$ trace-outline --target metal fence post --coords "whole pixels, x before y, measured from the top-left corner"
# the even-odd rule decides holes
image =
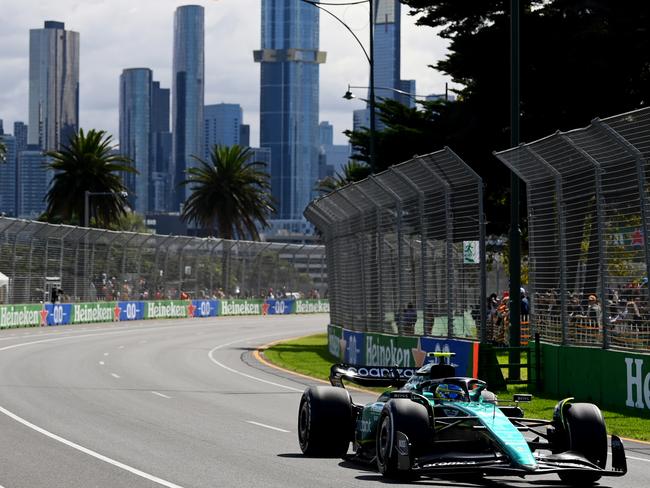
[[[366,296],[366,285],[365,266],[362,264],[366,262],[365,247],[357,232],[355,232],[355,240],[360,248],[361,262],[362,263],[360,276],[362,300],[362,305],[365,329],[368,332],[369,326],[368,316],[369,318]],[[346,201],[349,205],[357,210],[359,218],[364,214],[363,210],[354,203],[351,198],[347,197],[342,191],[339,196]]]
[[[361,185],[356,185],[355,187],[370,203],[371,201],[375,208],[375,225],[374,234],[375,246],[377,250],[377,259],[378,263],[377,267],[378,289],[378,302],[379,310],[378,314],[383,325],[385,318],[383,294],[383,270],[382,266],[383,260],[383,245],[379,231],[381,220],[381,214],[382,208],[364,189]],[[329,272],[329,265],[328,267],[328,274]]]
[[[427,295],[426,277],[425,279],[426,270],[425,266],[426,250],[426,239],[427,229],[425,223],[425,206],[424,208],[425,195],[422,189],[418,186],[396,166],[392,168],[394,174],[398,177],[418,194],[418,204],[419,216],[421,257],[419,279],[420,277],[422,311],[423,317],[423,336],[425,332]]]
[[[397,226],[397,247],[398,289],[398,309],[401,317],[403,308],[405,305],[403,302],[402,286],[403,282],[402,278],[402,254],[403,250],[402,233],[402,225],[403,211],[401,198],[389,187],[374,176],[370,176],[369,180],[374,182],[377,186],[392,197],[395,201],[397,209],[397,216],[396,220]],[[401,319],[397,326],[399,336],[403,332],[402,321]]]
[[[565,272],[566,264],[566,215],[563,195],[562,180],[560,173],[534,150],[527,145],[521,145],[521,147],[536,160],[542,164],[553,176],[555,180],[556,203],[559,219],[559,241],[560,261],[559,265],[560,285],[560,299],[562,330],[562,344],[567,344],[568,340],[568,322],[566,296],[567,292],[566,285],[566,276]]]
[[[605,244],[604,198],[602,188],[602,181],[603,169],[599,162],[583,149],[575,144],[570,138],[563,134],[560,134],[561,139],[573,148],[593,166],[596,175],[595,188],[597,222],[599,263],[599,273],[601,277],[601,289],[600,300],[603,305],[602,321],[603,337],[603,348],[609,348],[610,336],[610,327],[609,318],[604,308],[607,301],[608,271]]]

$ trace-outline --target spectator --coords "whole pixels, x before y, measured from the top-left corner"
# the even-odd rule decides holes
[[[601,322],[601,307],[598,301],[596,296],[592,294],[593,295],[589,295],[588,299],[587,318],[592,321]]]
[[[409,302],[403,313],[403,329],[405,335],[414,335],[415,324],[417,320],[417,312],[412,302]]]

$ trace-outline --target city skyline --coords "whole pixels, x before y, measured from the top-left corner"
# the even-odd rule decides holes
[[[44,20],[51,19],[66,23],[66,28],[81,33],[80,127],[103,129],[118,137],[119,75],[125,68],[146,67],[152,69],[165,87],[171,87],[172,66],[171,57],[174,9],[189,2],[166,0],[141,0],[135,6],[122,0],[107,2],[84,2],[66,0],[50,5],[43,5],[33,0],[27,0],[18,5],[10,4],[4,8],[5,14],[14,20],[0,35],[4,48],[0,55],[0,65],[3,75],[0,79],[0,114],[8,128],[17,120],[27,122],[29,30],[42,27]],[[260,44],[259,0],[194,1],[205,8],[206,24],[206,87],[205,104],[226,103],[240,103],[251,126],[251,146],[259,145],[259,66],[253,62],[252,53]],[[368,70],[362,53],[348,32],[327,14],[321,16],[320,49],[328,53],[328,63],[321,68],[320,120],[329,120],[335,127],[335,144],[346,142],[340,132],[352,126],[352,110],[360,108],[359,102],[350,102],[340,99],[348,84],[367,85]],[[420,93],[440,93],[444,88],[445,77],[426,66],[444,56],[446,42],[435,36],[432,29],[414,27],[414,18],[402,15],[402,77],[417,79]],[[351,26],[362,41],[367,44],[367,6],[328,7]],[[128,13],[124,18],[119,12]]]

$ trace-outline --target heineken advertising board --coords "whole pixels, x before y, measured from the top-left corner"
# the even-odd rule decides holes
[[[261,315],[263,310],[263,305],[264,301],[260,299],[253,299],[247,300],[245,299],[237,300],[220,300],[220,308],[219,315],[224,316],[255,315]]]
[[[295,300],[291,299],[279,300],[266,300],[263,306],[263,315],[280,315],[293,314],[295,307]]]
[[[160,319],[177,318],[194,317],[195,307],[192,302],[177,300],[164,300],[162,301],[156,301],[142,302],[146,305],[144,319]]]
[[[28,305],[14,305],[0,306],[0,328],[31,327],[45,324],[47,319],[47,313],[40,304]]]
[[[111,322],[115,320],[119,320],[120,310],[116,302],[94,302],[92,303],[78,303],[72,304],[72,314],[71,323],[75,324],[80,323],[107,322]]]
[[[345,363],[373,366],[419,367],[435,359],[427,357],[427,352],[455,352],[452,363],[456,370],[457,374],[463,376],[476,376],[478,372],[478,359],[479,343],[470,341],[447,339],[438,339],[430,337],[404,337],[386,334],[380,334],[349,331],[335,325],[329,325],[328,330],[328,349],[331,355]]]
[[[145,317],[145,303],[137,301],[124,301],[116,303],[119,310],[119,314],[116,319],[120,321],[139,320],[143,320]]]
[[[216,317],[220,315],[229,316],[252,315],[267,315],[302,313],[321,313],[329,311],[329,303],[325,300],[303,300],[285,299],[279,300],[244,299],[240,300],[182,300],[132,301],[109,302],[38,304],[0,305],[0,328],[21,327],[31,327],[43,325],[53,326],[58,325],[151,319]]]
[[[72,304],[53,304],[49,303],[44,305],[43,309],[47,312],[46,322],[48,326],[65,325],[70,324],[72,319]]]
[[[194,306],[193,313],[189,316],[196,317],[216,317],[218,314],[218,300],[192,300],[192,305]]]
[[[295,313],[298,314],[323,313],[330,313],[329,300],[317,299],[300,300],[300,299],[295,301]]]

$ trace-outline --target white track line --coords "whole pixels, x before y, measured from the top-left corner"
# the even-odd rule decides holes
[[[110,353],[106,352],[102,354],[105,356],[109,356],[109,354]]]
[[[167,481],[132,467],[77,444],[64,438],[35,425],[0,406],[0,412],[33,430],[88,455],[141,477],[168,488],[184,488],[181,486]],[[146,329],[127,329],[126,327],[121,330],[106,331],[98,330],[93,333],[87,334],[71,335],[69,336],[38,340],[1,347],[0,351],[10,350],[31,345],[55,342],[68,339],[73,339],[111,335],[121,332],[140,332],[153,329],[158,327],[153,327]],[[232,344],[243,341],[241,339],[215,347],[209,354],[211,360],[225,369],[237,374],[259,381],[283,388],[299,392],[302,392],[302,390],[271,382],[240,372],[221,364],[212,357],[212,353],[217,350]],[[247,340],[257,340],[277,336],[277,334],[271,334],[249,339]]]
[[[100,460],[129,472],[143,478],[168,488],[184,488],[179,485],[173,483],[162,479],[120,462],[77,444],[35,425],[0,406],[0,412],[31,429],[59,442],[79,451]]]
[[[99,361],[99,365],[104,366],[105,364],[105,362],[103,361]]]
[[[172,397],[155,391],[151,391],[151,393],[160,397],[168,399],[171,399]]]
[[[268,336],[263,336],[255,338],[243,339],[234,341],[214,347],[208,354],[210,360],[217,365],[226,370],[235,374],[260,382],[292,391],[302,393],[304,389],[300,389],[277,383],[260,378],[234,369],[229,367],[215,359],[214,354],[217,350],[239,342],[245,342],[251,340],[257,340],[268,337],[273,337],[270,335]]]
[[[115,373],[111,373],[111,377],[112,376],[117,379],[118,379],[121,377]]]
[[[290,433],[290,431],[276,427],[275,427],[268,425],[249,420],[245,422],[251,424],[258,426],[276,431],[282,432],[285,433]]]

